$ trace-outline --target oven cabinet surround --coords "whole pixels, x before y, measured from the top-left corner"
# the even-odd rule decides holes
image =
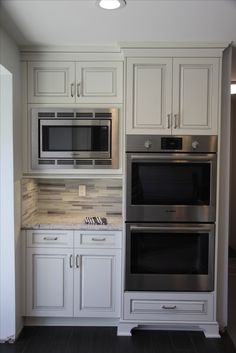
[[[59,61],[34,61],[28,63],[28,103],[57,103],[61,104],[66,103],[122,103],[123,62],[111,62],[107,61],[103,62],[91,62],[87,61],[81,62]]]
[[[126,133],[131,134],[136,134],[189,135],[216,135],[219,115],[220,81],[220,66],[221,62],[219,57],[128,57],[126,63],[127,76],[126,97]]]
[[[163,328],[168,329],[169,326],[176,329],[199,330],[203,330],[206,337],[220,337],[218,323],[216,322],[215,311],[215,292],[137,292],[124,292],[123,313],[123,318],[120,322],[118,330],[118,335],[131,335],[130,331],[134,328],[140,325],[153,326],[157,328]]]
[[[121,261],[121,232],[117,231],[41,230],[26,230],[26,309],[25,316],[36,317],[46,317],[50,318],[54,317],[109,318],[116,318],[120,317],[120,305]]]

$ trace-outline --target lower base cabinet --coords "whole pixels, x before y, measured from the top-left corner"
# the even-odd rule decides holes
[[[121,266],[121,232],[95,231],[26,231],[26,258],[26,316],[55,317],[90,317],[115,318],[120,316]]]

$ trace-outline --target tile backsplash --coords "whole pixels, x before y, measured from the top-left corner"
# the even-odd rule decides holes
[[[119,179],[112,179],[100,179],[54,180],[42,179],[40,180],[24,179],[22,183],[22,222],[25,223],[36,213],[51,215],[69,215],[92,216],[121,216],[122,212],[122,181]],[[86,196],[79,196],[79,188],[80,184],[85,191]]]

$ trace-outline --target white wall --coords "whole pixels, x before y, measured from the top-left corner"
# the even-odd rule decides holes
[[[21,92],[20,69],[20,60],[19,51],[17,46],[12,39],[8,36],[4,30],[0,28],[0,63],[12,74],[13,82],[13,136],[14,144],[13,148],[14,158],[14,226],[15,232],[14,236],[15,244],[15,264],[16,298],[16,321],[15,332],[17,333],[20,329],[22,324],[21,319],[21,298],[20,294],[21,292],[20,288],[21,278],[21,239],[20,234],[21,224],[20,213],[21,215],[20,187],[20,183],[22,172],[22,163],[21,140]],[[12,253],[13,259],[14,257],[14,253]]]

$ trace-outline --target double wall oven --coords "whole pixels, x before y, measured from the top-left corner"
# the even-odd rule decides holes
[[[217,136],[159,136],[127,135],[126,147],[127,178],[126,187],[126,271],[125,290],[132,291],[210,291],[214,289],[214,263],[216,195],[216,166]]]

